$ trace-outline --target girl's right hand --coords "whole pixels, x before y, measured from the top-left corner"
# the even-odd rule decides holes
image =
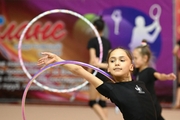
[[[52,53],[48,52],[43,52],[40,54],[45,55],[38,60],[38,64],[36,65],[43,66],[42,68],[52,63],[60,61],[63,61],[60,57]]]

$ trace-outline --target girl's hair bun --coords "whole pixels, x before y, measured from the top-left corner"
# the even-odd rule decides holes
[[[141,43],[141,46],[147,46],[148,44],[147,45],[147,40],[143,39]]]

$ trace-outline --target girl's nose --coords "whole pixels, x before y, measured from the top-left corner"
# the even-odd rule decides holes
[[[119,66],[120,64],[119,60],[118,62],[117,60],[115,63],[116,66]]]

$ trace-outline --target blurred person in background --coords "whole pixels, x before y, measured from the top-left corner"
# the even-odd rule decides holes
[[[164,120],[163,116],[162,115],[162,108],[158,99],[156,95],[155,88],[155,81],[160,80],[162,81],[167,80],[174,80],[176,79],[176,75],[173,73],[171,73],[167,74],[158,72],[151,66],[152,62],[153,54],[152,56],[152,51],[151,51],[149,46],[146,40],[143,40],[141,45],[135,48],[132,53],[133,53],[133,60],[135,68],[134,71],[135,80],[139,81],[143,81],[144,82],[146,87],[150,93],[152,97],[153,102],[155,107],[157,116],[157,120]]]
[[[106,100],[108,99],[104,97],[104,96],[99,93],[93,85],[89,84],[89,105],[97,114],[100,118],[102,120],[107,120],[108,118],[108,113]],[[110,52],[111,46],[110,42],[107,38],[103,37],[103,31],[105,26],[105,22],[103,20],[101,16],[100,18],[96,19],[93,23],[93,24],[97,30],[101,38],[102,42],[103,54],[101,63],[102,61],[102,63],[106,62],[106,60],[109,50]],[[100,69],[105,71],[106,65],[104,69],[102,64],[102,66],[97,66],[96,63],[98,60],[99,62],[100,49],[100,45],[99,45],[97,37],[92,37],[88,42],[88,43],[87,47],[89,51],[90,59],[89,64],[90,64],[100,68]],[[103,75],[100,73],[96,73],[98,74],[94,75],[101,79],[106,80],[107,78]],[[94,70],[89,69],[89,72],[94,73]]]

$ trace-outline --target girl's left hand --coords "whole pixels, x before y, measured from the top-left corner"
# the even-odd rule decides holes
[[[42,52],[42,55],[45,55],[38,60],[38,65],[40,66],[44,66],[42,68],[48,65],[49,64],[63,60],[61,58],[54,54],[49,52]]]

